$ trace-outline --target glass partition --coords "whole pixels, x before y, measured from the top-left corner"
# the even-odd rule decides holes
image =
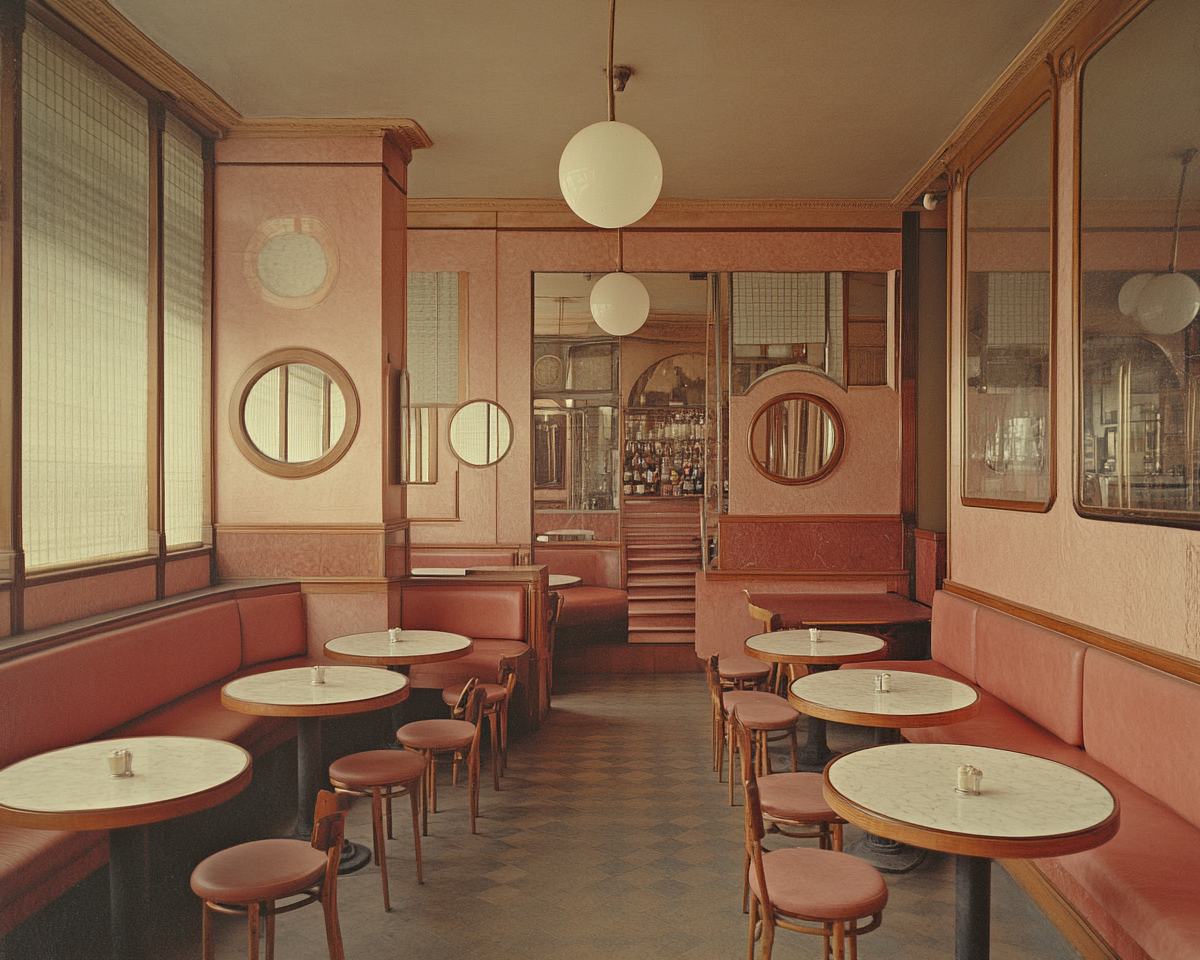
[[[1200,166],[1193,160],[1200,142],[1200,23],[1193,0],[1155,0],[1086,62],[1081,75],[1079,290],[1080,345],[1075,503],[1081,515],[1194,526],[1200,519],[1200,453],[1197,442],[1200,413],[1200,336],[1195,321],[1200,301]]]
[[[1050,352],[1053,326],[1052,277],[1052,107],[1046,99],[969,173],[966,190],[966,275],[963,358],[965,451],[962,501],[966,504],[1032,510],[1047,510],[1054,496],[1050,404],[1051,391]]]

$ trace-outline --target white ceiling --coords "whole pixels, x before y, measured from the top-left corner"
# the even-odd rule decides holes
[[[895,199],[1056,10],[1059,0],[619,0],[616,13],[615,60],[634,69],[627,91],[617,96],[617,118],[640,127],[656,144],[664,164],[663,198],[800,198]],[[410,171],[410,196],[421,198],[556,198],[558,155],[577,129],[606,117],[605,66],[608,4],[602,0],[114,0],[113,6],[247,118],[404,117],[421,124],[435,144],[416,153]]]

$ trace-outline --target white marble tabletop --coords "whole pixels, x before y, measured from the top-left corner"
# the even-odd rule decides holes
[[[341,705],[384,697],[404,690],[409,682],[406,676],[382,669],[354,666],[330,666],[325,668],[325,683],[317,684],[311,683],[312,671],[309,667],[283,669],[243,677],[226,684],[222,690],[223,698],[249,705],[272,705],[287,707]]]
[[[902,718],[953,713],[970,707],[978,701],[978,692],[967,684],[944,677],[894,670],[887,671],[891,690],[885,693],[875,691],[876,672],[868,669],[830,671],[808,675],[795,680],[789,688],[791,702],[800,709],[809,704],[842,712],[889,718]]]
[[[120,809],[157,804],[206,791],[235,779],[251,765],[250,755],[238,745],[205,738],[157,736],[93,741],[55,750],[22,760],[0,771],[0,805],[14,810],[44,813],[66,813]],[[114,778],[109,775],[108,754],[119,747],[132,751],[132,777]]]
[[[412,576],[465,576],[467,572],[466,568],[430,567],[424,567],[420,568],[414,568],[410,571]]]
[[[388,631],[382,631],[349,635],[332,639],[325,644],[325,653],[335,659],[350,660],[359,659],[365,662],[386,663],[399,665],[458,658],[471,652],[473,644],[471,638],[450,632],[423,630],[400,630],[398,642],[392,642]]]
[[[560,574],[548,574],[549,588],[566,588],[581,583],[581,577],[572,575]]]
[[[1107,820],[1117,807],[1113,796],[1099,781],[1075,769],[1053,761],[1001,749],[963,745],[899,743],[860,749],[835,758],[826,769],[827,786],[857,807],[884,818],[935,832],[986,838],[1048,838],[1087,830]],[[964,796],[955,792],[958,767],[968,763],[982,771],[981,794]]]
[[[812,640],[808,629],[794,629],[759,634],[748,639],[745,643],[746,652],[751,655],[758,655],[799,662],[836,662],[840,659],[866,656],[883,650],[886,645],[884,640],[875,636],[853,632],[823,629],[819,630],[817,640]]]

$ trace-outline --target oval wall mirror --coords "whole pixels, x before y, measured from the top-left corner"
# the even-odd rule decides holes
[[[833,470],[841,456],[844,444],[844,428],[837,410],[826,400],[809,394],[787,394],[774,399],[756,411],[749,430],[748,443],[751,460],[760,473],[775,482],[787,484],[803,484],[817,481]]]
[[[504,457],[510,448],[512,439],[512,424],[507,412],[495,402],[484,400],[473,400],[463,404],[454,412],[449,424],[449,442],[452,451],[459,460],[471,466],[487,466],[495,463]]]
[[[253,363],[241,377],[231,398],[230,426],[239,449],[256,467],[276,476],[293,478],[308,477],[328,469],[344,455],[356,435],[359,418],[359,400],[347,372],[331,358],[315,351],[295,348],[273,352]]]

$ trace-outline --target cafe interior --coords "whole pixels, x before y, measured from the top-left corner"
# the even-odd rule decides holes
[[[910,957],[1195,960],[1200,936],[1200,171],[1200,12],[1193,0],[964,0],[824,4],[584,0],[519,4],[137,0],[0,0],[0,448],[0,957],[331,957]]]

